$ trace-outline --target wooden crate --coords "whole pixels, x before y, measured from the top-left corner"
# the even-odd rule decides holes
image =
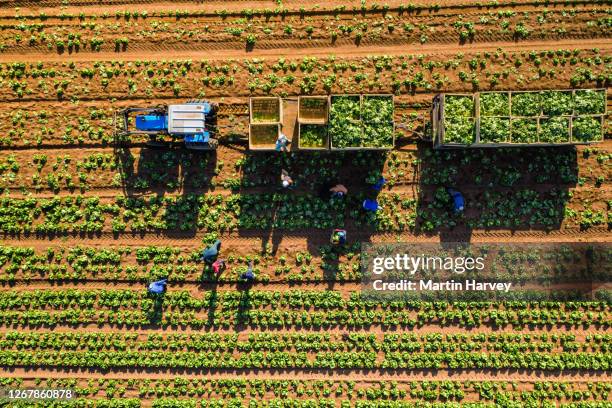
[[[276,145],[276,141],[280,133],[280,124],[250,124],[249,131],[249,149],[254,150],[271,151],[275,150]]]
[[[281,122],[283,117],[282,106],[282,101],[280,97],[254,97],[250,99],[250,124],[277,124]]]
[[[317,151],[325,150],[329,150],[329,139],[328,128],[326,124],[318,124],[304,123],[300,123],[298,133],[298,146],[300,150],[319,150]],[[324,133],[324,138],[322,146],[318,147],[310,146],[304,146],[302,143],[303,140],[302,137],[304,127],[310,127],[310,126],[314,127],[321,128]]]
[[[329,98],[326,96],[299,96],[298,101],[298,122],[301,124],[324,124],[328,122],[329,106]]]

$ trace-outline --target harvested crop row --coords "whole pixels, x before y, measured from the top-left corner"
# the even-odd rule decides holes
[[[286,58],[221,61],[124,61],[52,63],[16,63],[0,65],[0,75],[4,101],[14,101],[25,97],[43,100],[94,98],[155,98],[240,96],[273,94],[284,95],[343,93],[389,93],[430,91],[443,88],[448,92],[478,89],[515,88],[517,83],[524,89],[548,87],[556,88],[584,86],[596,87],[605,85],[607,78],[606,64],[610,57],[597,50],[559,50],[523,52],[505,52],[501,49],[494,52],[438,55],[377,56],[359,59],[330,57],[323,59],[313,57],[291,60]]]
[[[309,46],[319,40],[326,41],[330,46],[344,44],[349,45],[372,44],[445,42],[454,43],[540,39],[548,40],[574,38],[599,37],[609,24],[606,11],[599,8],[568,8],[564,10],[551,10],[525,9],[523,13],[507,10],[455,13],[410,14],[403,10],[366,14],[361,11],[345,12],[339,11],[324,13],[320,11],[308,19],[303,18],[306,13],[290,13],[283,9],[269,10],[258,15],[252,10],[245,11],[244,15],[231,18],[224,14],[204,17],[176,9],[170,17],[165,13],[149,13],[145,11],[116,12],[114,16],[102,14],[95,16],[75,16],[67,14],[31,18],[25,23],[20,19],[0,25],[0,52],[76,53],[106,51],[144,50],[159,45],[180,47],[186,44],[206,46],[220,44],[225,48],[245,44],[251,48],[257,48],[262,41],[266,47],[273,47],[276,41],[281,48],[288,41],[292,41],[298,46]]]

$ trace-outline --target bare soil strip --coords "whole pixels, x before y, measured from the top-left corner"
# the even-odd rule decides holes
[[[136,333],[142,337],[152,334],[201,334],[208,333],[231,334],[242,334],[273,333],[277,334],[288,333],[319,334],[367,333],[371,333],[372,329],[346,328],[311,328],[299,327],[281,328],[271,327],[264,330],[245,327],[234,328],[194,329],[183,327],[156,326],[146,327],[133,327],[89,324],[89,325],[54,326],[53,328],[45,327],[34,327],[28,328],[28,332],[39,333],[73,333],[77,330],[92,333]],[[417,336],[435,333],[448,334],[464,334],[468,335],[481,334],[529,334],[533,335],[562,333],[576,335],[576,341],[584,341],[588,335],[612,333],[612,328],[601,329],[585,328],[575,329],[562,326],[554,327],[523,327],[519,329],[499,328],[488,326],[483,326],[476,328],[469,328],[453,326],[429,326],[417,326],[410,329],[409,333]],[[16,330],[2,326],[0,333],[11,332]],[[379,334],[384,334],[384,331],[378,331]],[[392,330],[391,334],[397,333]]]
[[[612,381],[612,373],[603,371],[567,370],[561,373],[538,370],[517,370],[495,369],[469,370],[434,370],[430,369],[420,370],[279,370],[248,369],[242,370],[190,370],[184,369],[166,370],[157,368],[146,370],[137,369],[83,370],[75,368],[71,369],[33,369],[20,367],[5,369],[4,377],[32,378],[36,377],[49,378],[126,378],[126,376],[135,376],[154,379],[165,379],[177,376],[185,378],[201,378],[203,375],[211,379],[227,379],[246,378],[269,379],[295,379],[327,380],[331,378],[342,381],[378,381],[382,380],[397,381],[442,381],[446,380],[461,381],[471,380],[478,381],[542,381],[551,380],[576,382],[589,381]]]
[[[102,13],[106,10],[113,14],[117,11],[133,11],[135,7],[150,12],[165,10],[192,10],[213,12],[219,10],[225,10],[229,12],[239,12],[245,9],[277,9],[279,5],[275,0],[228,0],[224,1],[216,0],[181,0],[174,2],[149,0],[24,0],[0,0],[0,15],[14,16],[16,6],[21,9],[19,14],[25,15],[29,12],[45,12],[49,14],[57,11],[57,6],[63,6],[62,10],[66,13],[78,14],[82,12],[87,13]],[[519,10],[525,6],[540,6],[544,8],[553,9],[566,6],[566,2],[555,0],[549,1],[545,5],[533,0],[500,1],[493,3],[478,5],[465,0],[444,0],[433,2],[429,0],[417,0],[409,2],[415,6],[430,7],[435,4],[439,10],[450,8],[493,10],[510,6],[514,10]],[[320,4],[319,8],[332,9],[343,5],[347,10],[360,9],[362,4],[360,0],[327,0]],[[282,0],[282,7],[289,10],[298,10],[306,5],[300,0]],[[384,3],[391,8],[396,8],[401,5],[407,5],[401,0],[389,0]],[[578,0],[571,3],[576,6],[592,4],[593,1]],[[433,8],[429,10],[419,10],[423,12],[435,12]]]
[[[275,44],[276,48],[266,49],[255,48],[251,51],[246,50],[241,42],[240,49],[228,49],[226,45],[216,45],[212,47],[205,44],[191,44],[184,50],[177,49],[173,46],[166,49],[142,51],[128,51],[120,53],[112,52],[61,55],[45,54],[1,53],[2,62],[37,62],[41,61],[52,62],[117,60],[127,61],[144,60],[167,60],[170,52],[173,60],[187,59],[194,60],[221,60],[233,58],[260,58],[319,57],[328,57],[332,55],[337,57],[352,56],[389,55],[402,55],[419,53],[436,54],[455,54],[462,49],[472,52],[480,52],[500,48],[506,51],[526,51],[546,49],[585,48],[585,38],[559,41],[532,41],[510,42],[506,41],[460,45],[456,44],[415,44],[362,46],[348,45],[344,46],[330,47],[328,40],[313,44],[313,48],[303,46],[302,41],[294,42],[288,41],[284,44],[279,43]],[[612,50],[612,43],[606,38],[588,40],[588,48],[599,48],[603,53]],[[206,49],[198,49],[199,46]]]
[[[193,233],[129,233],[117,234],[110,232],[104,232],[99,234],[70,234],[59,236],[38,236],[34,235],[11,236],[5,235],[0,237],[0,243],[9,244],[18,243],[25,246],[45,247],[54,240],[61,242],[77,239],[80,245],[108,246],[153,245],[157,244],[201,247],[205,233],[201,232]],[[593,227],[586,230],[578,228],[568,228],[561,230],[544,231],[540,230],[475,230],[468,232],[452,232],[444,233],[444,240],[480,242],[609,242],[612,234],[607,227]],[[268,242],[271,238],[278,245],[287,246],[325,244],[329,243],[329,232],[308,230],[304,231],[292,231],[275,230],[271,231],[246,231],[227,233],[220,236],[226,245],[238,246]],[[438,235],[416,235],[404,232],[395,234],[391,233],[380,234],[364,232],[362,228],[349,228],[348,233],[355,241],[376,242],[440,242],[442,238]]]

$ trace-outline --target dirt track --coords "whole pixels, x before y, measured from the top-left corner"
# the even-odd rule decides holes
[[[102,373],[88,370],[33,370],[18,368],[14,370],[7,370],[7,376],[23,378],[33,377],[52,378],[122,378],[126,375],[160,379],[177,376],[189,378],[200,378],[203,374],[208,378],[226,379],[239,378],[278,379],[294,378],[320,380],[327,380],[333,375],[333,380],[376,381],[382,380],[395,381],[443,380],[463,381],[467,380],[482,381],[519,381],[523,382],[560,380],[580,382],[587,381],[610,381],[612,377],[609,373],[599,371],[591,372],[568,372],[561,375],[545,371],[529,370],[416,370],[412,372],[400,370],[395,371],[385,370],[364,370],[344,371],[340,370],[313,372],[286,370],[228,370],[224,372],[220,370],[209,371],[169,370],[161,373],[159,369],[142,371],[138,370],[111,370]]]
[[[336,47],[326,47],[327,42],[313,43],[311,47],[296,47],[298,43],[291,44],[273,43],[268,47],[264,43],[261,49],[257,48],[251,51],[246,51],[242,45],[238,45],[239,49],[228,49],[226,45],[186,45],[189,51],[173,46],[165,48],[161,45],[161,49],[130,51],[119,53],[95,53],[60,55],[36,54],[22,53],[16,54],[2,53],[2,61],[7,62],[72,61],[88,61],[111,60],[134,61],[147,59],[156,60],[168,58],[169,52],[175,60],[187,59],[194,60],[225,60],[233,58],[266,58],[309,57],[346,56],[355,57],[375,55],[401,55],[422,53],[443,54],[454,54],[463,48],[467,51],[474,52],[492,51],[500,48],[506,51],[525,51],[551,49],[551,41],[522,41],[520,42],[503,42],[468,44],[461,46],[454,44],[414,44],[362,46],[340,44]],[[582,48],[585,43],[585,39],[554,41],[553,49],[574,48]],[[609,40],[605,39],[589,40],[589,48],[598,48],[604,52],[609,52],[612,48]]]

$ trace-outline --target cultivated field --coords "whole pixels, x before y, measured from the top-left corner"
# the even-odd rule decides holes
[[[612,407],[612,301],[604,297],[586,301],[400,302],[380,305],[360,299],[360,242],[612,242],[612,144],[605,116],[603,142],[581,146],[437,150],[427,141],[433,97],[439,93],[609,88],[612,78],[612,5],[607,1],[517,1],[417,0],[412,2],[257,0],[196,1],[114,0],[0,0],[0,237],[0,389],[46,388],[75,390],[81,407],[553,407]],[[288,110],[295,109],[299,95],[394,94],[395,149],[388,151],[314,152],[249,152],[248,145],[250,96],[282,96]],[[218,103],[219,149],[211,153],[186,150],[181,143],[162,149],[146,146],[147,136],[115,137],[114,112],[124,108],[179,103],[196,98]],[[206,272],[198,254],[219,237],[228,267],[218,280]],[[317,195],[321,181],[339,179],[350,191],[342,202],[332,202]],[[389,181],[377,197],[383,209],[375,214],[362,211],[361,202],[381,175]],[[457,217],[450,210],[444,186],[454,186],[466,196],[466,213]],[[145,292],[148,282],[168,277],[169,289],[161,302]],[[340,226],[348,230],[348,245],[340,250],[329,245],[330,230]],[[280,169],[288,169],[296,184],[290,193],[280,189]],[[69,402],[12,402],[2,406],[65,407]],[[249,287],[238,279],[253,259],[257,280]],[[560,254],[560,274],[572,272],[571,264]],[[609,281],[609,269],[599,272]]]

